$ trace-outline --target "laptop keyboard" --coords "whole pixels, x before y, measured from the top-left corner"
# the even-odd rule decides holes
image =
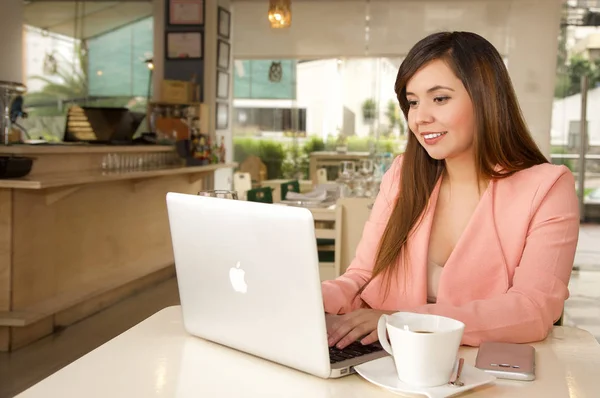
[[[379,342],[374,343],[369,345],[364,345],[359,342],[354,342],[345,348],[341,350],[334,346],[329,348],[330,364],[332,364],[364,355],[371,353],[380,351],[383,349]]]

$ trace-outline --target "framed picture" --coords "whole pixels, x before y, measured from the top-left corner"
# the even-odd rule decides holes
[[[165,51],[167,59],[203,59],[203,37],[202,32],[167,32],[165,43],[166,47]]]
[[[229,40],[230,36],[230,21],[231,15],[229,11],[221,7],[218,7],[218,35]]]
[[[230,51],[230,47],[229,43],[222,40],[218,38],[217,59],[217,67],[228,70],[229,69]]]
[[[216,105],[216,129],[220,130],[227,129],[228,127],[229,113],[228,115],[229,110],[229,106],[228,103],[222,103],[218,102]]]
[[[228,99],[229,93],[229,74],[225,72],[218,70],[217,73],[217,98],[224,99]]]
[[[169,25],[176,25],[180,26],[185,25],[204,25],[204,0],[166,0],[168,5],[168,19]]]

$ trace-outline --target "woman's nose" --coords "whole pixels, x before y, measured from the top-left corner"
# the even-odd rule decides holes
[[[429,106],[422,104],[420,104],[415,111],[416,115],[415,120],[417,124],[426,124],[430,123],[434,121],[433,115]]]

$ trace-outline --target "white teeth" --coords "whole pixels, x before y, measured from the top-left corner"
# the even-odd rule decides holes
[[[424,138],[427,139],[431,139],[436,138],[447,133],[448,132],[443,132],[441,133],[435,133],[424,135]]]

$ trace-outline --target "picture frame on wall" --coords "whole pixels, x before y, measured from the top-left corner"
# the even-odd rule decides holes
[[[230,57],[230,45],[228,42],[218,39],[217,58],[217,67],[227,70],[229,69]]]
[[[216,130],[223,130],[228,128],[229,114],[229,104],[227,103],[217,102],[216,107]]]
[[[168,13],[168,21],[169,25],[184,26],[195,26],[204,25],[204,0],[166,0],[168,5],[167,9]]]
[[[165,54],[167,59],[180,59],[182,60],[187,59],[191,60],[196,59],[203,59],[203,33],[199,31],[197,32],[167,32],[165,42]]]
[[[217,98],[222,99],[228,99],[229,95],[229,74],[225,72],[218,70],[217,73]]]
[[[230,29],[231,13],[224,8],[219,6],[218,9],[218,35],[229,40],[230,36]]]

